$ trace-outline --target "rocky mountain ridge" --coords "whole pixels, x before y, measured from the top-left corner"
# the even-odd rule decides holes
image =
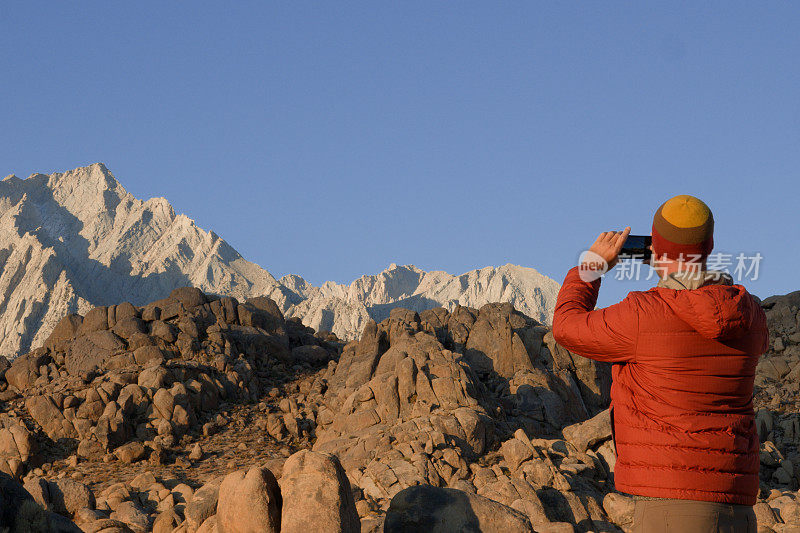
[[[24,180],[11,174],[0,183],[0,353],[11,358],[43,343],[63,314],[84,313],[95,306],[127,301],[139,305],[167,296],[175,288],[190,285],[209,293],[240,298],[270,296],[288,317],[297,317],[316,330],[328,330],[347,340],[356,338],[368,320],[385,318],[393,307],[402,306],[420,311],[442,305],[452,310],[456,304],[476,306],[495,301],[508,301],[537,320],[546,321],[551,317],[559,284],[532,269],[508,265],[497,268],[489,267],[455,276],[442,272],[425,272],[413,266],[393,266],[374,276],[363,276],[349,285],[328,282],[317,288],[295,275],[276,280],[268,271],[245,259],[217,234],[203,230],[184,215],[176,214],[165,198],[139,200],[125,190],[104,165],[98,163],[63,173],[35,174]]]
[[[392,263],[387,269],[376,275],[365,275],[348,285],[327,282],[318,287],[314,287],[298,276],[284,276],[278,280],[284,289],[281,293],[286,299],[279,298],[275,292],[268,295],[282,304],[287,317],[299,317],[307,325],[317,330],[327,330],[346,340],[356,339],[369,320],[381,321],[389,316],[392,309],[399,307],[419,312],[438,307],[454,310],[457,306],[480,307],[488,303],[501,302],[509,303],[522,312],[542,322],[551,321],[560,284],[530,268],[508,264],[498,267],[486,267],[457,276],[441,271],[424,271],[412,265],[399,266]]]

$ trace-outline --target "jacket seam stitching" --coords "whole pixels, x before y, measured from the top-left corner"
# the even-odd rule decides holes
[[[623,461],[618,461],[619,466],[630,469],[657,470],[666,470],[690,472],[697,472],[707,474],[715,474],[729,476],[757,476],[759,472],[723,470],[711,468],[698,467],[696,466],[688,467],[672,465],[655,465],[644,463],[634,463]]]
[[[676,445],[663,444],[647,443],[623,442],[618,442],[616,443],[628,446],[644,446],[653,447],[676,448],[684,450],[695,450],[725,454],[729,454],[747,456],[751,455],[756,456],[755,452],[745,451],[744,452],[700,447],[692,447]]]
[[[692,416],[703,416],[726,417],[732,417],[739,420],[743,418],[754,418],[754,414],[750,413],[710,412],[687,411],[680,414],[679,417]],[[641,413],[642,411],[633,407],[629,404],[623,403],[618,403],[617,406],[625,407],[629,410]],[[625,426],[640,429],[646,429],[651,430],[653,426],[646,426],[627,424]],[[632,392],[631,388],[624,385],[625,384],[619,384],[627,390]],[[727,431],[722,429],[712,431]]]
[[[735,436],[740,435],[749,435],[749,432],[741,433],[734,433],[732,428],[717,429],[711,428],[692,431],[683,430],[684,433],[691,434],[700,434],[713,432],[720,433],[727,433]],[[660,429],[658,426],[638,425],[627,423],[623,426],[625,427],[633,429],[643,429],[651,431]],[[717,413],[710,413],[702,416],[712,416]]]
[[[685,492],[689,493],[693,492],[697,492],[713,494],[722,494],[734,496],[742,496],[750,498],[754,497],[750,493],[727,491],[729,490],[719,490],[719,491],[699,489],[673,488],[656,485],[648,485],[629,483],[623,483],[619,485],[629,487],[650,488],[667,490],[673,492]]]
[[[653,330],[645,330],[641,332],[646,335],[655,336],[674,336],[678,335],[685,336],[702,336],[698,331],[694,330],[682,330],[663,331]]]

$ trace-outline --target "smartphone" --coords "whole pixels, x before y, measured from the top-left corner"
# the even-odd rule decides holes
[[[619,254],[620,259],[634,258],[637,259],[649,259],[652,253],[649,247],[652,242],[652,237],[648,235],[647,236],[637,235],[629,235],[626,240]]]

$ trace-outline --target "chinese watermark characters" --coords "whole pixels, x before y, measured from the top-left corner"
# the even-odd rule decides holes
[[[761,263],[763,256],[758,252],[749,255],[742,252],[737,254],[716,252],[707,256],[704,264],[700,254],[681,254],[673,264],[677,264],[677,272],[706,272],[706,277],[710,274],[718,276],[728,275],[737,283],[758,280]],[[649,280],[663,277],[666,267],[658,261],[651,263],[649,259],[643,256],[628,256],[620,258],[614,271],[614,278],[618,280]],[[602,257],[589,251],[585,251],[581,255],[579,261],[579,273],[582,281],[591,282],[602,277],[609,270],[608,265]],[[646,264],[649,268],[643,268]]]

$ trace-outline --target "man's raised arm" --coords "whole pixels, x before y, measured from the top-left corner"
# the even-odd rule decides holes
[[[592,281],[585,281],[580,277],[579,267],[575,267],[567,273],[558,296],[553,321],[553,334],[556,341],[563,346],[576,354],[601,361],[614,362],[633,362],[638,328],[638,313],[634,301],[630,298],[607,308],[594,310],[601,282],[599,278]],[[589,251],[607,263],[609,271],[617,262],[617,256],[631,228],[627,228],[622,232],[608,232],[600,235]]]

